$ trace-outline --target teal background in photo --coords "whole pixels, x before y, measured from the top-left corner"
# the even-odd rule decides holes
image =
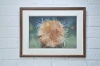
[[[77,41],[76,37],[77,39],[76,35],[77,29],[76,31],[76,26],[77,22],[76,24],[77,20],[77,17],[75,16],[29,16],[29,48],[42,48],[42,47],[41,43],[39,39],[38,32],[39,27],[42,23],[42,21],[51,20],[57,20],[61,22],[64,26],[65,32],[66,30],[65,35],[65,39],[63,48],[76,48],[77,46],[77,42],[75,41]]]

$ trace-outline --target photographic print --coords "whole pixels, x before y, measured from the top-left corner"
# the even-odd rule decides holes
[[[76,23],[77,17],[75,16],[29,16],[29,48],[75,48],[77,47],[76,40]]]
[[[86,12],[86,8],[84,7],[69,7],[71,8],[65,7],[50,7],[46,8],[42,7],[43,8],[35,7],[34,8],[28,7],[21,7],[20,10],[20,56],[23,57],[37,57],[42,56],[47,57],[45,56],[59,57],[63,56],[85,57],[85,30]]]

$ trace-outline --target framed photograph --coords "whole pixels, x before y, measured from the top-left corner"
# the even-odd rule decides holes
[[[20,10],[20,56],[23,57],[44,57],[42,56],[47,57],[73,57],[85,57],[86,52],[85,49],[85,32],[86,24],[85,26],[86,20],[86,8],[84,7],[21,7]]]

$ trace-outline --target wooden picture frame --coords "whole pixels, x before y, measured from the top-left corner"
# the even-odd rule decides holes
[[[85,37],[86,35],[86,8],[84,7],[21,7],[20,10],[20,57],[85,57],[86,53]]]

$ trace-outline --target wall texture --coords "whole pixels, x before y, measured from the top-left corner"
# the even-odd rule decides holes
[[[0,66],[100,66],[100,0],[0,0]],[[27,57],[23,58],[19,57],[19,8],[21,7],[86,7],[87,12],[86,29],[86,58],[78,57],[79,58],[75,57]]]

